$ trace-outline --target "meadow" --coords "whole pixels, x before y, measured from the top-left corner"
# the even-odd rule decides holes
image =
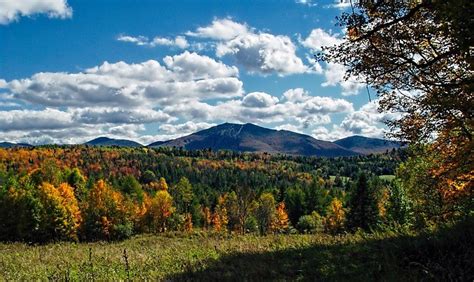
[[[335,281],[345,280],[358,281],[417,281],[425,279],[431,280],[470,281],[474,278],[474,268],[472,260],[474,254],[472,246],[474,230],[472,220],[457,225],[428,232],[415,233],[405,232],[385,232],[345,234],[335,236],[324,234],[270,235],[266,236],[218,234],[196,230],[191,233],[177,233],[171,232],[158,235],[149,234],[139,235],[120,242],[101,242],[83,243],[59,242],[42,245],[30,245],[23,243],[0,243],[0,280],[59,280],[63,281],[96,280],[222,280],[312,280]]]

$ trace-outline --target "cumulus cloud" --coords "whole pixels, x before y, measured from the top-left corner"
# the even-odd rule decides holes
[[[234,66],[228,66],[207,56],[198,55],[197,53],[190,53],[186,51],[179,55],[165,57],[163,60],[167,68],[180,77],[186,79],[206,79],[220,77],[237,77],[239,73],[238,68]]]
[[[37,14],[45,14],[51,18],[68,18],[72,16],[72,9],[68,5],[67,0],[4,0],[0,2],[0,24],[7,24],[11,22],[16,21],[23,16],[31,16]]]
[[[160,126],[160,129],[163,130],[166,135],[181,135],[181,136],[185,135],[209,128],[216,125],[216,124],[213,123],[199,122],[188,121],[188,122],[181,124],[164,124]]]
[[[317,127],[312,132],[313,137],[324,140],[329,140],[331,141],[354,135],[360,135],[370,137],[383,138],[386,132],[386,128],[382,125],[388,120],[393,120],[400,117],[400,113],[380,113],[378,110],[378,100],[374,100],[366,104],[356,111],[351,112],[344,118],[340,124],[336,124],[332,126],[331,131],[324,127]]]
[[[60,110],[48,108],[42,111],[28,110],[22,110],[0,111],[0,131],[28,130],[47,129],[57,129],[69,127],[74,124],[71,114]]]
[[[265,32],[258,32],[244,24],[235,22],[230,19],[215,19],[209,26],[197,28],[195,32],[187,32],[186,35],[215,40],[218,41],[216,47],[216,54],[218,57],[229,56],[233,58],[237,63],[243,66],[251,73],[268,74],[274,73],[282,76],[299,73],[307,72],[309,69],[296,54],[296,46],[288,36],[280,35],[275,35]]]
[[[276,97],[274,97],[266,93],[262,92],[254,92],[247,94],[244,98],[241,105],[248,107],[269,107],[274,105],[280,100]]]
[[[91,108],[75,109],[71,110],[73,120],[79,123],[90,124],[103,124],[107,123],[118,124],[138,124],[158,122],[168,122],[174,119],[169,115],[163,112],[145,108],[141,109],[126,109],[114,107],[115,108]]]
[[[203,27],[198,27],[195,32],[189,31],[185,35],[203,38],[208,38],[216,40],[230,40],[235,38],[241,35],[247,34],[251,29],[245,24],[235,22],[230,19],[215,19],[209,26]]]
[[[176,47],[181,49],[185,49],[190,46],[188,42],[184,36],[176,36],[173,40],[173,38],[160,37],[158,36],[151,39],[145,36],[137,36],[121,35],[117,37],[118,41],[126,42],[135,44],[139,46],[155,47],[160,46],[165,46]]]
[[[208,57],[186,52],[182,54],[165,58],[165,66],[153,60],[135,64],[128,64],[124,62],[112,63],[106,62],[99,66],[88,69],[80,73],[38,73],[29,78],[11,81],[7,83],[7,87],[15,98],[46,106],[55,107],[65,106],[74,107],[106,106],[113,107],[138,107],[149,104],[156,105],[170,103],[174,103],[178,100],[191,97],[202,100],[218,98],[230,98],[242,95],[242,82],[236,77],[238,73],[236,68],[227,66]]]
[[[331,120],[329,114],[353,112],[353,108],[351,103],[343,99],[336,99],[328,97],[312,96],[306,91],[302,89],[292,89],[285,92],[281,100],[276,97],[264,92],[255,92],[249,93],[239,100],[234,99],[217,103],[216,105],[212,105],[197,101],[191,101],[175,106],[168,106],[162,110],[172,116],[179,114],[185,119],[200,120],[211,122],[219,121],[238,122],[244,123],[249,122],[263,124],[286,123],[291,123],[302,130],[309,127],[320,124],[328,124]]]
[[[342,41],[337,34],[332,34],[327,32],[320,28],[316,28],[311,31],[307,38],[303,40],[300,37],[300,43],[305,47],[310,49],[314,51],[321,51],[323,47],[328,47],[340,44]]]
[[[344,96],[357,95],[359,92],[365,85],[356,78],[354,77],[345,78],[346,69],[343,65],[339,64],[332,63],[328,63],[323,71],[326,80],[321,84],[323,87],[339,85],[342,90],[341,94]]]
[[[175,122],[184,114],[176,111],[173,115],[163,110],[168,107],[174,108],[190,101],[207,105],[207,101],[217,100],[224,101],[243,96],[243,84],[238,77],[238,68],[224,64],[211,58],[186,51],[178,55],[165,57],[162,64],[153,60],[132,64],[123,62],[111,63],[106,62],[78,73],[38,73],[28,78],[18,79],[10,81],[1,80],[1,87],[5,89],[4,95],[9,101],[33,105],[36,110],[0,110],[0,131],[4,139],[30,141],[34,139],[55,142],[64,139],[64,143],[79,141],[97,134],[111,136],[129,137],[139,141],[146,124],[167,124]],[[42,134],[48,135],[49,138],[37,138]],[[66,137],[69,130],[71,137]],[[196,123],[198,128],[203,124]]]

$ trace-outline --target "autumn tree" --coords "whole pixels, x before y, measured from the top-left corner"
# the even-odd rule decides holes
[[[273,230],[274,224],[276,220],[275,199],[271,193],[263,193],[259,198],[257,207],[255,210],[255,216],[257,220],[259,229],[261,235],[265,235],[269,233]]]
[[[86,238],[90,240],[106,239],[107,240],[122,239],[131,236],[133,229],[132,223],[129,219],[128,212],[124,203],[124,198],[120,192],[116,191],[112,188],[103,180],[99,180],[92,188],[90,191],[84,217],[83,233]]]
[[[188,179],[186,177],[182,177],[176,185],[170,189],[170,194],[172,195],[176,208],[179,213],[188,213],[189,211],[190,205],[193,199],[193,193],[192,186]]]
[[[42,206],[35,194],[35,187],[18,183],[14,178],[9,178],[5,184],[0,189],[0,240],[5,241],[20,241],[37,242],[42,240],[39,233],[41,222]]]
[[[436,183],[430,188],[445,190],[441,194],[458,203],[472,197],[472,184],[474,172],[474,144],[472,139],[474,123],[473,114],[474,103],[473,38],[474,21],[471,20],[474,2],[470,0],[447,0],[443,1],[423,0],[409,1],[362,1],[349,12],[339,17],[339,25],[347,30],[347,35],[341,44],[327,48],[318,58],[334,63],[341,64],[347,68],[346,78],[356,77],[377,91],[380,111],[398,113],[399,117],[387,122],[392,129],[392,135],[416,145],[427,145],[423,153],[435,160],[419,176],[429,175]]]
[[[334,234],[343,231],[344,226],[346,218],[346,213],[343,207],[343,204],[341,200],[337,198],[333,198],[329,206],[329,209],[327,214],[323,222],[326,233],[327,232]]]
[[[156,193],[152,200],[151,205],[149,208],[147,216],[150,218],[152,230],[159,232],[163,232],[167,230],[167,219],[174,213],[175,209],[173,206],[173,200],[170,194],[165,190],[161,190]]]
[[[63,183],[57,188],[45,181],[38,189],[38,194],[40,202],[43,208],[41,213],[40,236],[45,240],[59,239],[60,240],[78,240],[78,230],[82,220],[81,213],[72,187],[66,183]]]
[[[73,168],[68,174],[66,178],[67,178],[67,183],[74,188],[74,193],[77,199],[80,200],[84,200],[87,194],[86,185],[86,179],[78,168]]]
[[[285,232],[289,227],[289,217],[286,210],[285,204],[284,202],[280,202],[277,206],[276,211],[276,216],[274,226],[275,231],[280,232]]]
[[[215,231],[219,232],[221,231],[225,231],[227,230],[228,218],[228,213],[226,207],[226,195],[222,195],[218,197],[217,204],[216,206],[211,220]]]

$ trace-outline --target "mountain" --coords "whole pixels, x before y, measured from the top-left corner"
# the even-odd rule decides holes
[[[120,139],[114,139],[106,137],[99,137],[97,138],[84,143],[85,145],[98,146],[111,146],[130,147],[142,147],[143,145],[139,143],[130,140]]]
[[[32,145],[24,143],[18,143],[4,142],[0,142],[0,148],[5,148],[22,147],[32,147]]]
[[[153,147],[160,147],[164,146],[171,147],[183,147],[188,150],[205,149],[210,148],[214,150],[226,150],[252,152],[259,152],[278,153],[292,155],[319,156],[324,156],[328,157],[357,155],[357,153],[342,147],[331,142],[318,140],[310,136],[289,131],[283,130],[274,130],[254,125],[249,123],[245,124],[236,124],[226,123],[197,132],[187,136],[164,142],[153,143],[148,146]]]
[[[399,148],[403,146],[400,142],[385,140],[383,139],[371,138],[360,136],[353,136],[345,138],[332,142],[349,150],[362,154],[381,153],[385,152],[387,150],[391,150],[394,148]]]

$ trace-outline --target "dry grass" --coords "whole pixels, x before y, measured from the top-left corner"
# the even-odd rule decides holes
[[[0,280],[156,280],[213,280],[218,279],[237,280],[255,280],[260,279],[285,280],[308,279],[365,281],[370,280],[417,280],[422,278],[472,280],[472,226],[448,234],[403,235],[390,233],[370,235],[359,234],[353,235],[333,236],[321,234],[315,235],[278,235],[262,237],[250,235],[242,236],[222,236],[200,232],[189,234],[142,235],[122,242],[71,243],[63,242],[37,246],[31,246],[20,243],[8,243],[0,244]]]

